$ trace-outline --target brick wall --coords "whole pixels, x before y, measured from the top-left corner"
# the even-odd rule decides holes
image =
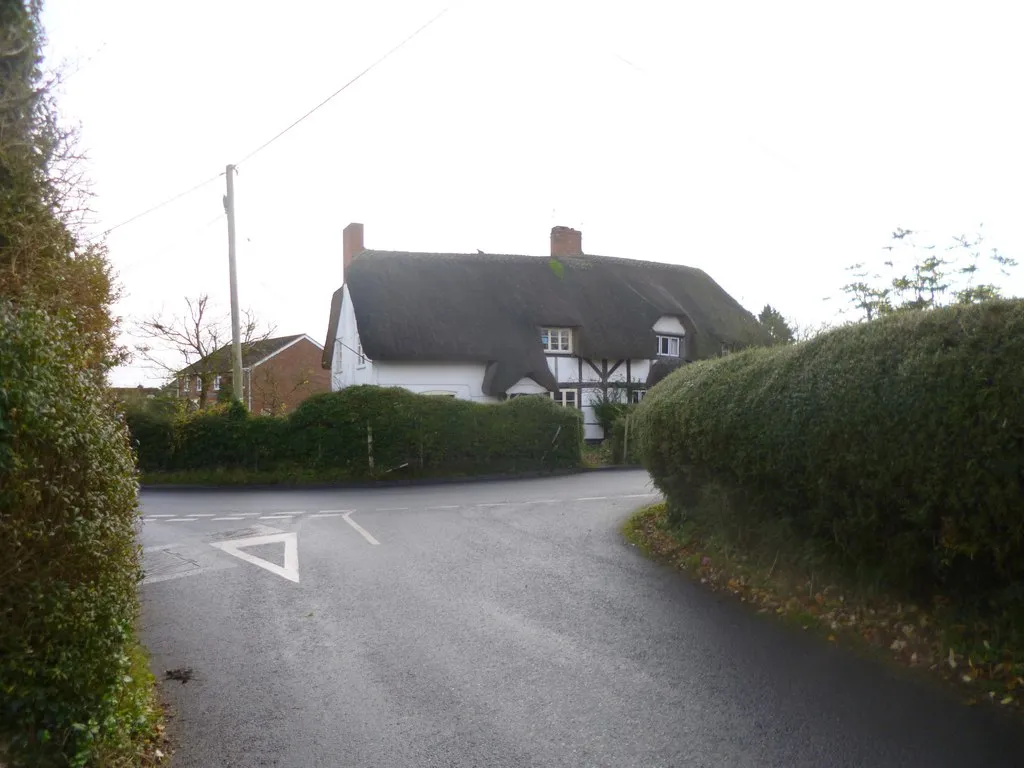
[[[322,368],[322,350],[308,339],[303,338],[260,365],[253,367],[251,374],[251,413],[258,415],[265,412],[278,414],[290,411],[309,396],[330,391],[330,371]]]

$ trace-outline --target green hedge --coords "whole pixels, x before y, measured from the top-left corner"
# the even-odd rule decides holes
[[[131,688],[129,674],[140,572],[135,537],[137,483],[134,462],[125,429],[103,397],[99,372],[89,370],[79,335],[70,324],[0,302],[0,759],[18,765],[82,765],[113,745],[130,742],[135,729],[144,730],[149,724],[124,715],[123,703]]]
[[[179,472],[183,470],[244,470],[253,473],[302,467],[336,477],[339,471],[350,479],[377,479],[385,477],[459,475],[547,470],[578,466],[581,460],[582,424],[579,411],[561,408],[544,398],[520,398],[500,404],[484,405],[460,400],[412,394],[403,389],[360,386],[309,398],[286,417],[254,417],[239,404],[172,418],[143,414],[128,414],[128,423],[137,444],[141,468],[149,472]]]
[[[1021,600],[1024,570],[1024,301],[1004,301],[898,315],[835,330],[794,346],[755,350],[685,367],[651,390],[636,412],[636,433],[643,460],[677,516],[694,507],[698,491],[712,480],[741,493],[748,525],[755,527],[769,520],[787,520],[798,534],[832,553],[832,559],[854,571],[872,568],[889,585],[916,594]]]

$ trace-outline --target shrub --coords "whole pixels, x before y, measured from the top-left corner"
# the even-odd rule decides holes
[[[8,759],[19,765],[83,765],[98,751],[130,742],[136,729],[147,725],[124,711],[136,612],[136,586],[140,576],[135,534],[137,484],[134,463],[125,428],[100,393],[100,376],[85,365],[93,352],[81,345],[75,326],[35,311],[0,304],[0,693],[0,757],[7,741]]]
[[[769,520],[787,519],[797,534],[828,549],[835,561],[853,571],[873,570],[890,585],[916,595],[947,594],[966,598],[1019,599],[1017,584],[1024,583],[1024,377],[1024,301],[1003,301],[898,315],[825,333],[799,345],[751,351],[684,367],[652,389],[636,411],[636,434],[642,458],[676,515],[693,508],[697,493],[711,479],[741,493],[748,526],[757,527]]]
[[[176,419],[165,419],[158,428],[144,419],[129,421],[139,445],[140,464],[146,471],[203,470],[220,469],[258,471],[299,467],[337,476],[338,470],[351,479],[372,479],[395,475],[459,475],[553,469],[580,465],[582,424],[579,412],[562,408],[544,398],[520,398],[500,404],[484,405],[459,400],[417,395],[403,389],[360,386],[309,398],[287,417],[252,417],[239,403],[227,408],[208,409]],[[150,439],[157,441],[153,447],[145,443]],[[168,433],[171,449],[166,451]]]

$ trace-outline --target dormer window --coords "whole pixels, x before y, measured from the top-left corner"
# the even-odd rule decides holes
[[[680,357],[680,338],[675,336],[664,336],[660,335],[657,337],[658,345],[658,355],[668,357]]]
[[[541,328],[541,342],[545,351],[551,353],[572,353],[571,334],[571,329],[567,328]]]

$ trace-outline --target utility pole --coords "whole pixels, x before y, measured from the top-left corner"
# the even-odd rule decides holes
[[[240,325],[237,282],[235,220],[234,197],[234,182],[235,166],[228,164],[226,168],[226,180],[227,188],[224,202],[227,218],[231,316],[232,334],[232,390],[234,398],[244,403]]]

